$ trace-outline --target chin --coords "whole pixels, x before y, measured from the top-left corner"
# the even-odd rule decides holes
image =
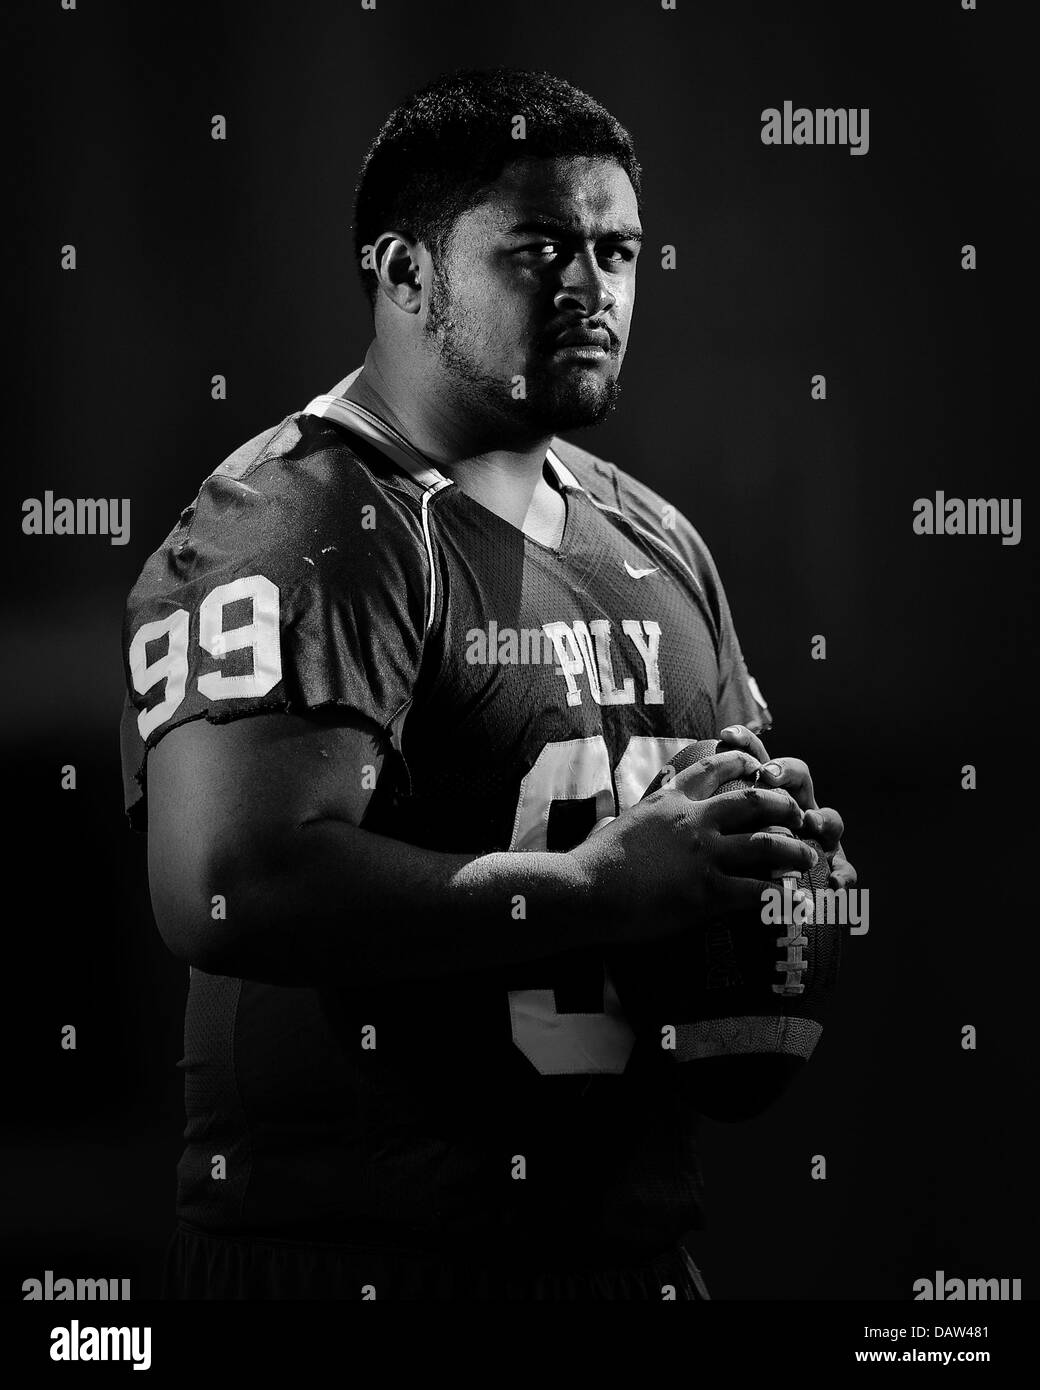
[[[621,389],[616,378],[610,378],[605,381],[550,381],[530,392],[526,399],[518,402],[526,419],[536,422],[556,435],[570,430],[592,427],[600,423],[615,409]]]

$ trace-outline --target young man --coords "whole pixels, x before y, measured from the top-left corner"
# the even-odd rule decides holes
[[[356,199],[356,249],[376,334],[361,369],[240,449],[213,473],[143,572],[128,601],[124,755],[131,822],[148,830],[152,899],[163,940],[191,969],[185,1036],[187,1144],[179,1169],[178,1226],[167,1261],[169,1297],[644,1298],[708,1296],[682,1239],[701,1224],[695,1122],[652,1046],[638,1047],[602,961],[610,944],[674,936],[707,917],[755,909],[774,869],[802,870],[813,853],[793,832],[812,832],[828,845],[836,882],[851,882],[836,813],[817,808],[804,764],[782,759],[751,795],[710,798],[723,782],[761,765],[768,712],[746,670],[712,558],[690,524],[629,475],[556,437],[602,419],[614,404],[631,320],[640,237],[639,170],[628,133],[587,95],[547,75],[501,71],[443,78],[392,114],[366,156]],[[679,774],[671,791],[637,805],[646,785],[681,747],[724,730],[726,751]]]

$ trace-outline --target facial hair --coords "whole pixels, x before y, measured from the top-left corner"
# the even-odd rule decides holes
[[[553,369],[546,351],[535,348],[522,376],[523,395],[515,396],[518,384],[514,377],[506,378],[484,371],[472,345],[480,336],[465,333],[444,267],[435,265],[424,331],[430,339],[443,367],[459,382],[460,393],[470,408],[522,430],[552,435],[601,423],[615,408],[621,391],[616,376],[603,378],[586,371],[561,373]]]

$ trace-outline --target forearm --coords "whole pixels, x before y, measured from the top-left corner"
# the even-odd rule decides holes
[[[493,853],[480,856],[449,854],[421,849],[328,818],[301,827],[265,856],[227,856],[213,867],[190,912],[205,911],[209,920],[178,936],[194,941],[192,962],[211,972],[289,986],[344,985],[436,977],[541,958],[601,940],[606,930],[586,880],[572,855],[552,853]],[[225,901],[223,920],[213,920],[209,905],[218,893]]]

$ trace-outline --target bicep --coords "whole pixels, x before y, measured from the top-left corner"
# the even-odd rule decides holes
[[[166,944],[181,957],[193,949],[191,923],[210,922],[209,904],[214,893],[227,892],[241,874],[261,878],[277,871],[291,858],[294,838],[307,823],[327,818],[360,825],[383,762],[383,743],[375,728],[342,713],[303,715],[276,713],[251,716],[224,724],[196,719],[172,729],[149,751],[147,768],[149,881],[156,918]]]

